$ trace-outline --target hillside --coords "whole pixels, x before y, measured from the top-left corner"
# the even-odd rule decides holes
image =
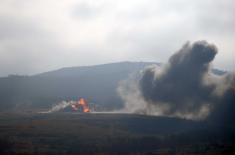
[[[11,110],[21,111],[30,110],[45,109],[49,108],[54,104],[63,100],[75,100],[79,97],[83,97],[87,99],[90,103],[93,103],[104,109],[108,110],[113,109],[120,109],[123,105],[121,98],[117,95],[116,90],[118,83],[122,80],[126,79],[131,74],[133,74],[141,70],[145,67],[149,65],[154,64],[160,66],[160,63],[142,62],[118,62],[120,63],[115,63],[92,66],[74,67],[64,68],[57,70],[38,74],[31,76],[12,76],[4,77],[0,78],[0,111]],[[214,69],[213,72],[219,75],[224,74],[224,72],[219,70]]]

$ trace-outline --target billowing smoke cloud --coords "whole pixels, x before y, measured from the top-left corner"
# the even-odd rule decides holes
[[[126,82],[126,86],[122,84],[119,89],[119,93],[126,103],[126,110],[129,110],[131,106],[142,107],[138,110],[148,114],[172,116],[181,117],[191,119],[201,119],[207,117],[209,113],[213,110],[213,114],[218,112],[214,109],[228,102],[231,103],[234,98],[234,83],[235,79],[233,75],[227,75],[222,78],[216,77],[210,71],[210,64],[217,53],[217,49],[213,44],[209,44],[205,41],[199,41],[192,44],[186,43],[180,50],[170,57],[169,61],[163,68],[159,69],[154,66],[147,67],[141,74],[140,78],[137,80],[132,80],[132,86],[127,86],[131,82]],[[133,101],[133,99],[138,99],[137,101]],[[135,109],[135,111],[139,111]]]
[[[149,68],[144,71],[143,76],[140,81],[140,88],[143,96],[146,101],[151,104],[155,105],[162,104],[167,105],[163,112],[164,114],[169,115],[184,115],[190,117],[191,114],[199,116],[196,117],[204,117],[210,105],[210,98],[214,89],[214,85],[205,84],[204,80],[208,74],[209,64],[214,58],[217,52],[217,50],[215,46],[206,43],[206,42],[201,41],[194,43],[192,46],[188,43],[183,46],[183,48],[172,56],[171,56],[167,65],[161,72],[156,73],[153,68]]]
[[[217,85],[216,92],[218,96],[217,97],[213,107],[211,110],[211,115],[209,116],[209,120],[215,121],[218,123],[225,125],[235,125],[234,119],[235,117],[235,74],[232,74],[230,73],[218,81],[219,82]]]

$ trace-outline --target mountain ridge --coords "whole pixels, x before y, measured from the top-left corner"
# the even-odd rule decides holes
[[[64,100],[76,100],[80,97],[85,97],[88,101],[100,106],[101,107],[106,110],[118,109],[122,108],[124,104],[122,100],[118,95],[116,91],[120,81],[127,79],[130,74],[136,73],[148,66],[153,64],[161,66],[161,63],[153,62],[132,62],[124,61],[126,62],[121,62],[91,66],[70,67],[62,68],[57,70],[36,74],[32,76],[11,76],[0,78],[0,111],[3,111],[7,109],[25,110],[26,109],[49,109],[52,105]],[[218,70],[213,70],[214,74],[223,75],[225,72]]]

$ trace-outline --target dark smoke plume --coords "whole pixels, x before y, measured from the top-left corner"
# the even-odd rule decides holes
[[[125,95],[122,96],[124,100],[129,99],[125,102],[130,105],[132,97],[138,97],[142,106],[140,106],[135,100],[135,104],[143,108],[141,110],[148,114],[155,114],[160,115],[181,117],[191,119],[202,119],[207,117],[212,112],[213,119],[217,117],[221,117],[230,109],[225,106],[234,107],[235,80],[234,75],[226,75],[222,77],[217,77],[210,72],[210,64],[217,53],[217,49],[213,44],[209,44],[205,41],[199,41],[192,44],[187,43],[177,52],[171,56],[167,64],[162,69],[157,69],[156,66],[147,67],[142,73],[141,77],[136,83],[137,86],[132,88],[137,88],[129,91],[125,90]],[[224,110],[220,112],[219,108]]]
[[[214,58],[217,52],[216,46],[208,44],[204,41],[200,41],[191,45],[188,43],[183,46],[183,48],[176,53],[172,56],[171,56],[167,65],[162,72],[158,73],[154,72],[151,68],[145,70],[142,78],[140,81],[140,88],[144,98],[148,103],[155,104],[164,104],[168,107],[164,110],[164,114],[182,114],[186,115],[191,113],[198,114],[206,112],[209,105],[209,101],[213,91],[214,87],[213,85],[205,84],[203,79],[207,76],[210,63]]]
[[[225,125],[234,126],[235,126],[235,120],[234,122],[235,116],[235,74],[229,74],[224,77],[224,78],[220,80],[220,82],[217,86],[218,97],[217,97],[213,107],[211,110],[211,113],[208,119],[217,123]]]

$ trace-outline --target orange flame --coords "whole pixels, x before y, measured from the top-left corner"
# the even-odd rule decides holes
[[[86,102],[84,98],[80,98],[76,103],[71,105],[72,109],[75,111],[77,111],[80,105],[82,107],[83,111],[83,112],[88,113],[86,112],[90,112],[90,109],[87,102]]]
[[[78,104],[82,106],[83,108],[83,112],[86,112],[84,113],[89,112],[90,112],[90,109],[87,103],[84,98],[80,98],[80,101],[79,99]]]

